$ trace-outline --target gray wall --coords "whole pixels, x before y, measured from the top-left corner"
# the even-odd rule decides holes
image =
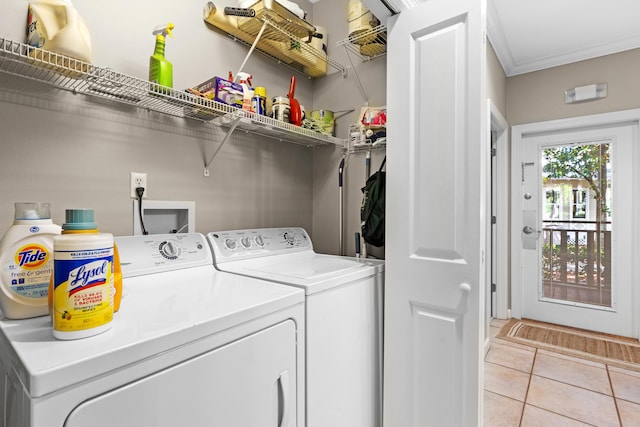
[[[640,67],[640,49],[628,51],[521,75],[507,78],[507,96],[506,117],[510,125],[512,125],[616,111],[640,107],[640,82],[637,71]],[[564,104],[564,90],[593,83],[608,83],[608,97],[600,100],[574,104]]]
[[[129,171],[147,172],[150,200],[192,200],[196,202],[196,230],[202,232],[221,229],[297,225],[313,232],[313,186],[314,172],[313,149],[239,133],[222,149],[212,165],[210,178],[203,177],[204,160],[212,154],[224,134],[218,129],[210,130],[196,123],[57,90],[31,81],[0,73],[0,234],[11,225],[14,201],[47,201],[52,203],[54,222],[63,223],[64,208],[93,207],[101,230],[123,235],[132,233],[132,201],[129,197]],[[229,70],[236,72],[248,49],[209,28],[202,20],[203,1],[187,0],[179,2],[162,0],[152,2],[75,0],[73,4],[86,21],[92,35],[94,64],[147,80],[149,58],[154,48],[153,27],[172,21],[176,26],[173,39],[167,39],[166,56],[174,65],[174,89],[191,87],[215,75],[226,76]],[[253,85],[267,86],[269,96],[286,94],[292,71],[260,55],[254,55],[245,68],[254,75]],[[0,18],[0,37],[23,42],[28,2],[8,0],[3,3]],[[297,97],[303,105],[313,105],[313,82],[298,75]],[[232,0],[218,1],[218,7],[237,3]],[[311,11],[311,3],[301,0],[304,8]]]
[[[506,103],[507,99],[506,95],[507,85],[507,80],[506,76],[491,44],[489,44],[487,51],[487,92],[488,96],[492,101],[503,117],[506,117]]]
[[[336,122],[336,137],[347,139],[350,124],[356,123],[360,110],[365,104],[366,100],[359,88],[356,78],[356,72],[360,79],[371,107],[386,105],[386,56],[378,57],[364,62],[351,53],[347,54],[344,48],[335,43],[348,37],[349,27],[347,20],[348,2],[344,0],[323,0],[314,6],[314,22],[326,28],[329,35],[329,56],[350,69],[346,78],[336,73],[313,82],[314,108],[345,112]],[[320,252],[338,254],[339,248],[339,220],[340,216],[339,203],[338,168],[343,152],[339,147],[321,147],[315,151],[313,163],[313,228],[314,246]],[[365,154],[361,152],[348,155],[344,175],[344,248],[347,255],[355,255],[355,246],[354,233],[360,230],[360,207],[362,199],[361,189],[366,181],[365,162]],[[384,150],[372,152],[371,169],[373,173],[378,168],[384,156]],[[371,247],[370,253],[380,257],[384,256],[384,250]],[[349,57],[354,64],[352,69]]]

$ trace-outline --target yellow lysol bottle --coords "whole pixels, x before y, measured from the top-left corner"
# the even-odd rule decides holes
[[[62,235],[73,234],[100,234],[94,219],[94,211],[91,209],[67,209],[65,212],[65,222],[62,227]],[[117,247],[114,242],[113,249],[113,287],[111,291],[111,297],[114,313],[118,311],[120,306],[123,288],[122,279],[122,273],[119,255]],[[49,312],[53,317],[53,294],[54,278],[52,274],[49,283],[48,300]]]

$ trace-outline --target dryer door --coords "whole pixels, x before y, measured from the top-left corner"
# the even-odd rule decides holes
[[[261,426],[294,427],[296,423],[296,330],[293,320],[288,320],[232,343],[185,361],[177,365],[82,403],[68,417],[64,427],[133,427],[146,426],[163,427],[216,425],[231,427]]]

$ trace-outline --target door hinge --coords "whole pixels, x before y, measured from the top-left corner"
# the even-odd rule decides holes
[[[491,219],[491,224],[496,224],[497,220],[496,216],[492,216]]]
[[[494,157],[497,155],[497,150],[496,148],[492,148],[491,151],[491,156]]]
[[[497,285],[494,283],[492,283],[491,286],[491,292],[496,292],[497,290]]]

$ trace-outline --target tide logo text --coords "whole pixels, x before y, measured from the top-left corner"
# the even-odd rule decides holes
[[[19,249],[16,254],[16,263],[20,268],[31,269],[37,268],[43,265],[48,261],[49,255],[47,249],[39,245],[28,245]]]

